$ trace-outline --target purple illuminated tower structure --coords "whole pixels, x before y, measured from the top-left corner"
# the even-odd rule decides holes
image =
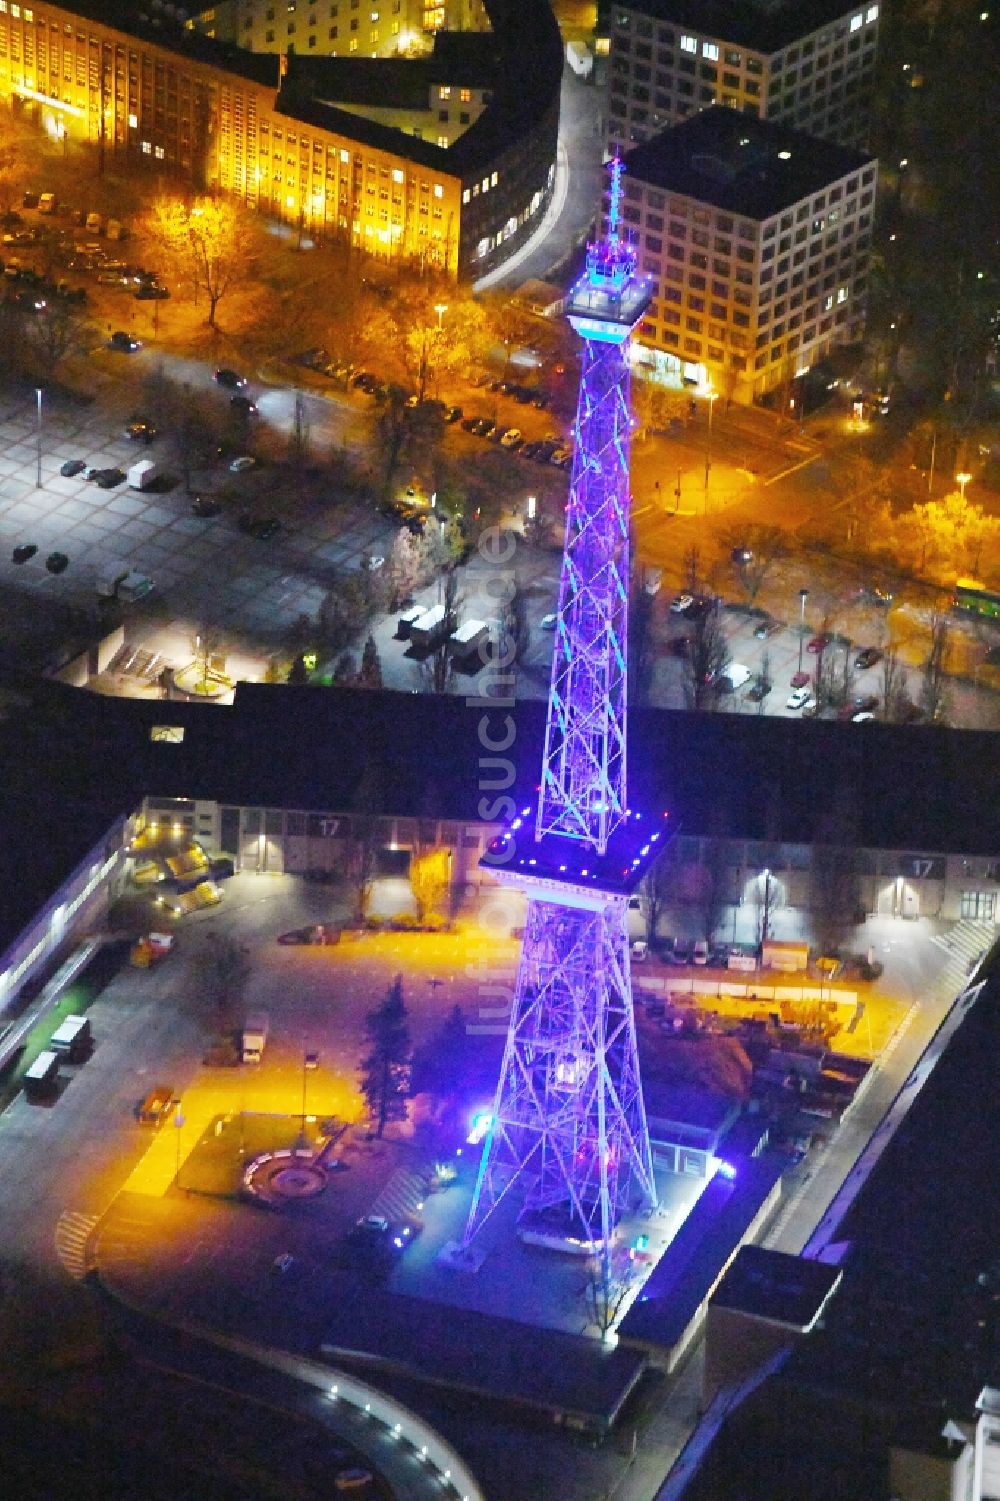
[[[525,890],[529,900],[513,1008],[496,1098],[466,1230],[466,1246],[515,1184],[523,1197],[520,1225],[582,1252],[608,1254],[616,1223],[634,1196],[653,1208],[656,1194],[637,1057],[627,926],[628,897],[665,841],[665,827],[628,809],[626,789],[627,626],[629,570],[629,339],[649,303],[649,287],[636,279],[636,257],[619,228],[622,165],[612,161],[608,233],[588,250],[586,270],[569,299],[568,316],[584,345],[541,781],[537,798],[491,846],[484,859],[497,878]]]

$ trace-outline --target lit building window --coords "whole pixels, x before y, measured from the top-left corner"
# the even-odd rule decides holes
[[[460,91],[460,101],[466,103],[471,102],[471,90],[467,88],[462,88]]]
[[[859,13],[851,17],[850,22],[850,31],[853,33],[862,27],[862,15]]]
[[[694,54],[697,52],[697,39],[693,36],[682,34],[680,44],[682,51]]]
[[[130,128],[137,128],[137,114],[130,112],[128,116],[128,124]]]
[[[440,184],[434,184],[434,197],[439,199],[443,197],[443,186]]]
[[[402,184],[404,180],[404,172],[400,169],[393,169],[392,175],[393,183]]]
[[[491,175],[490,182],[491,187],[497,186],[498,182],[498,174],[495,170]]]
[[[467,204],[470,200],[471,194],[469,189],[464,189],[462,196],[462,200],[463,204]]]
[[[879,10],[877,5],[872,5],[867,10],[865,14],[865,19],[866,23],[870,23],[874,21],[878,18]]]
[[[156,159],[160,160],[164,159],[165,151],[162,146],[156,146],[154,153]]]
[[[347,150],[340,149],[340,161],[346,165],[349,161],[349,154]]]
[[[702,45],[702,53],[703,57],[713,60],[717,60],[719,56],[719,49],[717,45],[713,43],[705,42]]]
[[[442,148],[447,148],[449,144],[448,136],[444,135],[439,135],[437,138],[437,145]]]
[[[444,100],[449,99],[451,94],[451,86],[441,86],[439,89],[439,99]]]

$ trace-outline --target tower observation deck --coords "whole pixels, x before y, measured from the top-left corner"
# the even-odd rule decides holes
[[[617,1222],[634,1193],[652,1207],[657,1199],[637,1059],[627,927],[627,898],[666,841],[666,825],[629,809],[626,794],[627,648],[629,565],[629,339],[650,301],[648,285],[637,279],[635,252],[619,229],[623,165],[612,161],[607,233],[588,249],[586,271],[569,296],[568,317],[584,344],[539,796],[493,843],[482,861],[499,880],[521,887],[529,897],[525,932],[500,1080],[466,1230],[467,1246],[515,1183],[524,1191],[520,1222],[571,1249],[608,1256]]]

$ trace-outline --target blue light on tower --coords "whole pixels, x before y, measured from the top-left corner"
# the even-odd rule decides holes
[[[525,1189],[522,1221],[540,1218],[576,1249],[608,1254],[616,1225],[634,1189],[650,1208],[657,1202],[638,1066],[626,920],[628,896],[662,848],[662,833],[629,809],[626,795],[627,637],[629,562],[629,339],[651,300],[649,285],[636,278],[636,253],[620,231],[623,164],[616,158],[610,165],[608,232],[588,249],[586,271],[571,293],[567,316],[584,343],[540,789],[536,807],[525,809],[483,856],[497,879],[520,887],[530,898],[508,1039],[466,1232],[466,1245],[515,1183]]]

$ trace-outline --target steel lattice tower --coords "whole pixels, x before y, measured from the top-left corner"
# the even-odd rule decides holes
[[[511,1187],[518,1181],[525,1192],[521,1221],[605,1257],[633,1184],[650,1208],[657,1202],[638,1065],[626,920],[628,896],[661,846],[664,832],[628,809],[626,795],[627,628],[629,568],[629,339],[649,303],[648,287],[636,280],[636,255],[619,230],[622,166],[612,161],[608,233],[588,250],[586,272],[571,294],[567,316],[584,343],[541,782],[536,808],[526,807],[483,858],[497,877],[526,891],[530,900],[504,1059],[466,1231],[467,1245]]]

